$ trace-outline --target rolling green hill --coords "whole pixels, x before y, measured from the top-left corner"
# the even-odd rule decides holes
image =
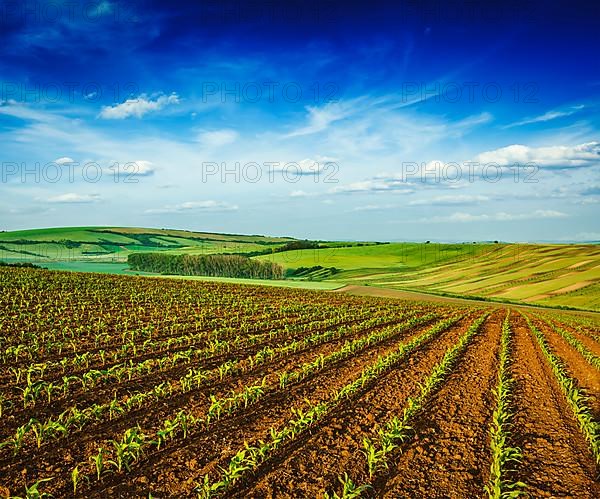
[[[432,265],[414,270],[381,276],[364,276],[358,280],[367,280],[380,286],[432,292],[511,300],[554,306],[568,306],[600,310],[600,245],[546,245],[528,244],[523,245],[501,245],[493,252],[479,255],[462,260]]]
[[[261,252],[267,249],[280,247],[293,239],[256,236],[221,234],[164,229],[121,228],[116,227],[76,227],[72,228],[57,228],[4,232],[0,233],[0,261],[28,261],[50,266],[65,267],[66,262],[83,262],[101,264],[126,262],[129,254],[133,252],[162,252],[200,254]]]
[[[449,295],[513,301],[550,306],[565,306],[600,311],[600,245],[574,245],[482,243],[445,244],[425,243],[319,242],[318,248],[286,250],[303,242],[292,238],[210,233],[163,229],[102,227],[76,227],[17,231],[0,233],[0,262],[32,262],[51,269],[116,273],[128,273],[127,256],[138,252],[164,252],[174,254],[196,254],[238,253],[277,263],[287,269],[294,278],[284,283],[310,287],[337,288],[347,284]]]
[[[476,244],[437,244],[415,243],[390,243],[388,244],[371,244],[363,246],[341,247],[333,246],[321,249],[309,249],[289,251],[258,257],[278,263],[287,268],[310,267],[318,266],[327,267],[334,267],[345,272],[335,278],[350,277],[354,274],[361,276],[368,272],[376,274],[423,267],[449,261],[458,261],[494,251],[499,245],[482,243]]]
[[[551,306],[562,306],[595,310],[600,310],[600,245],[505,244],[449,244],[394,243],[375,246],[291,251],[258,257],[270,260],[289,268],[334,267],[339,271],[324,278],[354,285],[366,285],[394,289],[409,290],[454,296],[473,296],[488,299],[520,302]],[[306,277],[318,278],[323,271],[317,268]]]

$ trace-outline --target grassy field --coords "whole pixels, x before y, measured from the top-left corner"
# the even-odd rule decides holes
[[[472,296],[519,301],[554,306],[565,306],[600,310],[600,246],[594,245],[499,245],[492,251],[457,261],[441,263],[404,271],[353,277],[353,281],[391,288],[416,290],[462,296]]]
[[[229,253],[249,253],[278,247],[293,239],[258,236],[220,234],[164,229],[88,227],[56,228],[5,232],[0,233],[0,261],[29,261],[44,264],[50,262],[127,262],[127,256],[133,252],[160,252],[202,254]]]
[[[337,289],[345,284],[407,290],[461,297],[476,297],[549,306],[570,307],[600,311],[600,245],[575,245],[476,243],[451,244],[423,243],[366,243],[326,242],[327,248],[284,251],[253,257],[278,263],[287,269],[307,268],[300,278],[277,282],[254,280],[252,283],[314,289]],[[51,269],[119,274],[128,274],[127,255],[137,252],[163,252],[177,254],[251,253],[277,250],[294,239],[247,235],[217,234],[176,230],[133,228],[79,227],[6,232],[0,233],[0,261],[13,262],[29,261]]]
[[[297,250],[257,257],[278,263],[287,268],[310,267],[316,266],[331,267],[350,272],[342,273],[345,278],[357,275],[362,276],[371,269],[376,274],[413,268],[420,268],[443,262],[461,260],[487,254],[499,245],[485,244],[435,244],[413,243],[391,243],[377,245],[346,247],[335,247],[320,249]]]
[[[259,285],[264,286],[302,289],[325,290],[334,290],[342,288],[345,284],[334,281],[319,281],[297,280],[290,279],[288,280],[276,280],[254,279],[218,277],[199,276],[155,276],[161,278],[178,279],[213,282],[220,282],[230,284]]]
[[[258,257],[276,262],[288,268],[321,266],[337,268],[338,272],[327,278],[350,284],[366,285],[396,289],[412,290],[456,296],[475,296],[498,300],[515,301],[551,306],[563,306],[594,310],[600,310],[600,245],[506,244],[447,244],[393,243],[375,246],[291,251]]]

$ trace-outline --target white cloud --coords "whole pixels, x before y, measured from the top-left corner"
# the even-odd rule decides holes
[[[534,163],[540,166],[559,168],[572,167],[584,167],[600,164],[600,142],[595,141],[572,146],[562,146],[530,147],[518,144],[508,146],[490,151],[484,152],[476,156],[475,161],[482,163],[495,163],[502,166],[509,166],[517,163],[521,164],[530,163]]]
[[[61,195],[50,197],[46,201],[50,203],[71,204],[85,204],[97,202],[103,198],[98,194],[84,194],[70,193],[66,193]]]
[[[359,212],[368,211],[376,211],[392,209],[396,208],[398,206],[391,204],[387,204],[383,205],[369,205],[359,206],[354,208],[353,211]]]
[[[528,118],[512,123],[503,127],[504,128],[510,128],[530,124],[550,121],[558,118],[565,117],[572,115],[576,113],[585,107],[584,105],[577,105],[579,106],[574,106],[568,110],[564,111],[554,110],[548,111],[545,113],[536,117]]]
[[[490,200],[489,196],[479,195],[443,195],[425,199],[414,200],[407,204],[415,206],[424,205],[445,205],[466,204],[484,202]]]
[[[330,179],[334,179],[339,167],[336,162],[336,158],[320,155],[316,155],[314,159],[310,158],[306,158],[298,161],[281,161],[272,166],[272,171],[279,173],[282,172],[290,177],[294,177],[297,175],[313,175],[322,174],[331,175]]]
[[[415,191],[407,186],[406,181],[400,178],[375,178],[356,182],[335,187],[328,191],[333,194],[380,192],[392,192],[404,194],[409,194]]]
[[[138,175],[145,176],[153,174],[156,170],[156,168],[152,162],[145,160],[138,160],[134,161],[136,167],[134,174]]]
[[[308,113],[306,126],[305,125],[286,135],[288,137],[292,137],[312,134],[323,131],[328,128],[330,124],[344,119],[358,112],[361,108],[360,104],[365,102],[365,98],[361,97],[352,100],[328,103],[321,107],[313,106],[307,106],[306,109]]]
[[[75,163],[75,162],[72,158],[68,157],[62,157],[55,160],[53,162],[59,165],[70,164]]]
[[[116,160],[106,161],[107,165],[106,169],[110,172],[111,175],[116,174],[122,177],[141,176],[149,176],[154,174],[157,169],[153,162],[146,160],[136,160],[128,162],[121,162]]]
[[[220,201],[208,200],[203,201],[188,201],[180,204],[172,205],[167,205],[162,208],[145,210],[145,213],[150,214],[179,213],[198,211],[221,212],[238,210],[238,206],[230,203]]]
[[[223,130],[204,131],[200,132],[197,138],[197,141],[206,147],[220,147],[234,142],[239,137],[239,133],[234,130],[228,129],[221,129]]]
[[[100,112],[99,117],[105,119],[124,119],[132,117],[142,118],[145,114],[158,111],[169,105],[179,104],[180,100],[178,95],[174,93],[168,96],[163,94],[153,100],[145,94],[142,94],[136,98],[129,99],[122,103],[112,106],[104,106]]]
[[[431,223],[448,222],[460,222],[458,223],[485,221],[512,221],[538,219],[549,219],[564,218],[568,216],[567,214],[553,210],[535,210],[531,212],[512,214],[504,212],[499,212],[491,214],[474,214],[462,212],[456,212],[448,216],[438,216],[420,219],[419,222]]]
[[[289,196],[293,198],[298,198],[309,197],[313,195],[302,190],[295,190],[290,193]]]

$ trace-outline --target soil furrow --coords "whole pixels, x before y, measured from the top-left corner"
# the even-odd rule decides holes
[[[511,328],[514,333],[512,374],[515,381],[513,398],[515,407],[513,431],[515,444],[523,451],[523,458],[515,474],[516,479],[528,485],[527,491],[533,497],[545,497],[562,496],[582,498],[593,498],[600,497],[600,485],[596,480],[597,472],[593,457],[586,441],[579,429],[570,407],[559,387],[557,381],[526,323],[522,316],[514,314],[511,320]]]
[[[305,399],[314,402],[326,399],[332,392],[344,385],[380,356],[395,350],[399,344],[419,334],[431,325],[423,325],[401,334],[383,343],[356,354],[352,358],[342,361],[296,385],[289,386],[284,390],[279,390],[263,399],[246,411],[231,418],[221,420],[218,424],[186,441],[176,449],[159,452],[144,463],[136,473],[136,479],[132,478],[131,486],[119,485],[102,493],[118,494],[122,497],[150,492],[160,495],[190,495],[197,482],[201,481],[202,476],[222,465],[242,446],[244,441],[254,441],[265,436],[271,427],[277,427],[286,423],[290,416],[290,408],[304,405]],[[458,333],[450,332],[442,335],[455,337]],[[185,467],[181,467],[182,462],[188,463]],[[439,337],[431,342],[441,341]]]
[[[577,383],[578,387],[583,389],[589,397],[588,403],[596,421],[600,421],[600,373],[575,349],[559,334],[554,331],[544,322],[534,318],[533,322],[546,338],[550,347],[556,356],[560,358],[570,375]]]
[[[376,384],[360,397],[335,409],[326,423],[306,436],[289,450],[283,457],[269,462],[269,471],[255,474],[251,484],[238,490],[231,497],[241,498],[286,497],[316,497],[330,485],[337,483],[337,477],[346,472],[360,483],[359,477],[365,479],[366,460],[361,451],[363,437],[372,435],[376,426],[384,423],[392,416],[401,414],[408,398],[417,394],[419,390],[419,383],[423,381],[448,350],[468,327],[470,320],[463,320],[436,339],[414,352],[406,361],[377,380]]]
[[[589,351],[598,356],[600,356],[600,342],[585,334],[584,334],[573,327],[555,320],[549,319],[551,320],[560,327],[570,333],[586,347]]]
[[[311,377],[306,378],[295,386],[289,386],[284,390],[278,390],[260,399],[258,403],[232,418],[225,417],[213,425],[206,431],[198,429],[198,437],[190,435],[182,442],[175,440],[159,451],[154,451],[147,457],[151,470],[158,462],[161,469],[165,458],[177,468],[182,461],[169,459],[169,453],[185,453],[189,447],[194,457],[199,458],[198,453],[201,448],[202,459],[212,459],[211,454],[205,454],[210,448],[217,453],[228,451],[214,439],[216,434],[220,434],[224,438],[230,438],[237,433],[226,426],[229,418],[240,428],[252,427],[252,421],[258,420],[257,424],[266,424],[260,418],[265,416],[269,417],[269,411],[275,410],[287,415],[291,403],[299,404],[303,399],[323,390],[331,383],[345,379],[344,373],[360,369],[353,364],[359,359],[372,359],[379,353],[390,350],[398,342],[414,332],[402,332],[380,344],[368,348],[352,357],[327,367],[322,371]],[[52,469],[55,476],[67,476],[75,463],[85,462],[84,456],[96,454],[98,446],[111,447],[107,440],[116,436],[113,425],[106,425],[106,433],[94,433],[92,438],[62,448],[60,457],[54,454],[45,455],[37,467]],[[159,428],[163,417],[171,417],[181,409],[185,409],[201,416],[207,411],[209,401],[206,396],[190,398],[186,408],[179,403],[171,403],[168,399],[144,418],[151,426],[142,428],[147,434]],[[127,418],[117,424],[120,429],[128,428],[140,423],[138,418]],[[312,359],[313,355],[306,355],[296,359],[295,365]],[[127,474],[128,478],[148,473],[147,468],[144,473],[134,470]],[[19,478],[20,465],[11,469],[12,476]],[[105,483],[110,483],[117,475],[109,475],[103,479]],[[61,490],[61,497],[69,492],[68,488]],[[198,445],[197,440],[206,442]]]
[[[109,421],[104,419],[98,424],[92,424],[83,428],[82,432],[76,431],[69,434],[68,439],[72,448],[76,448],[89,442],[101,438],[108,439],[130,427],[132,420],[144,427],[149,427],[154,423],[172,417],[175,413],[189,405],[193,406],[208,399],[209,394],[213,394],[219,397],[229,392],[234,388],[239,388],[257,383],[267,374],[284,369],[290,369],[295,366],[311,360],[322,354],[326,355],[337,349],[345,342],[397,323],[401,325],[402,321],[391,321],[383,325],[364,328],[339,338],[335,338],[318,345],[312,345],[298,352],[290,352],[285,357],[274,360],[266,364],[259,365],[252,369],[226,378],[222,381],[212,382],[206,386],[156,401],[148,401],[142,409],[138,409],[116,417]],[[41,449],[36,449],[29,452],[23,451],[14,459],[0,460],[0,465],[4,466],[17,465],[29,459],[33,456],[37,459],[44,458],[48,453],[52,453],[56,444],[53,440]]]
[[[474,339],[446,381],[418,416],[413,426],[416,437],[406,446],[394,465],[390,465],[390,479],[385,482],[376,482],[376,497],[397,498],[473,498],[485,496],[484,487],[488,480],[491,457],[489,430],[494,408],[494,397],[493,390],[497,382],[498,360],[502,322],[506,314],[506,310],[497,310],[486,320],[481,331]]]

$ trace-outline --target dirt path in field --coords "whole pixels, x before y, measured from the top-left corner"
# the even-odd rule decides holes
[[[267,437],[270,427],[282,427],[291,417],[290,408],[304,406],[303,400],[309,399],[312,403],[328,398],[333,391],[340,388],[359,374],[365,366],[375,361],[377,357],[394,351],[398,345],[428,329],[431,325],[414,328],[331,366],[296,385],[291,385],[283,390],[278,390],[262,399],[256,404],[230,418],[225,417],[207,431],[201,431],[182,442],[175,442],[163,451],[154,452],[140,467],[128,475],[129,484],[108,483],[108,488],[95,491],[92,497],[102,497],[119,494],[126,496],[145,494],[152,489],[154,495],[187,496],[208,472],[215,478],[220,466],[226,466],[228,461],[243,445],[244,441],[253,442]]]
[[[417,417],[413,426],[417,436],[406,447],[389,472],[391,477],[387,483],[377,483],[377,497],[394,498],[420,498],[441,497],[455,499],[485,497],[484,487],[488,480],[491,457],[489,430],[495,403],[494,389],[497,383],[498,359],[502,322],[506,314],[505,309],[494,313],[485,323],[482,332],[477,335],[448,379]]]
[[[523,459],[515,475],[516,479],[528,484],[527,490],[531,497],[557,497],[595,498],[600,497],[600,484],[596,481],[597,471],[593,457],[568,404],[536,341],[522,316],[515,313],[511,319],[511,328],[514,333],[512,374],[515,381],[513,402],[515,406],[513,432],[515,444],[522,449]]]
[[[302,438],[278,459],[271,460],[257,473],[248,487],[239,487],[231,498],[315,497],[331,486],[338,486],[337,477],[345,472],[358,481],[366,479],[366,460],[361,452],[363,436],[373,436],[376,424],[382,424],[395,415],[401,415],[408,397],[418,393],[419,383],[424,380],[433,367],[466,329],[471,320],[463,320],[436,339],[415,352],[404,362],[378,379],[368,391],[358,398],[342,405],[321,426]]]
[[[452,303],[474,306],[537,310],[541,312],[547,310],[551,311],[555,309],[541,307],[524,304],[503,303],[499,302],[470,299],[468,297],[460,298],[431,294],[422,292],[387,288],[374,286],[354,285],[350,284],[335,290],[329,291],[329,293],[343,293],[355,296],[368,296],[403,299],[403,300],[433,302]],[[600,312],[581,310],[560,310],[560,314],[591,317],[596,319],[600,318]]]
[[[596,421],[600,421],[600,373],[576,350],[559,334],[555,332],[544,322],[533,318],[533,323],[545,336],[550,347],[554,354],[562,360],[570,376],[574,378],[578,387],[584,389],[589,398],[588,402]]]

